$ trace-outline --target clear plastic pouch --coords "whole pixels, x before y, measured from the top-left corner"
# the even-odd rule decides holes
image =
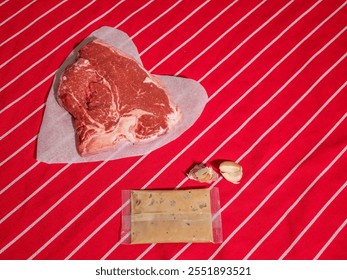
[[[200,188],[198,189],[170,190],[122,190],[122,198],[124,207],[122,211],[122,220],[121,239],[123,244],[165,243],[222,243],[222,228],[220,212],[220,201],[218,188],[209,189],[207,188]]]

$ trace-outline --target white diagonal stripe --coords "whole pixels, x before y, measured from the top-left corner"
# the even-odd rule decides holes
[[[130,236],[130,233],[125,234],[111,249],[104,255],[104,256],[99,259],[101,260],[105,260],[119,245],[124,243],[126,239]]]
[[[311,227],[317,220],[321,215],[329,206],[336,198],[345,188],[347,186],[347,182],[345,182],[339,189],[326,203],[315,216],[310,222],[304,229],[291,244],[287,249],[281,256],[279,259],[281,260],[285,258],[287,255],[293,248],[301,239],[304,235]]]
[[[337,13],[347,4],[347,2],[343,4],[331,14],[323,21],[318,25],[308,34],[294,47],[280,60],[273,66],[270,70],[262,79],[257,81],[258,82],[254,84],[252,89],[249,90],[251,90],[260,84],[267,76],[271,74],[273,70],[277,68],[279,64],[280,64],[286,59],[297,49],[307,40],[320,28]],[[239,74],[238,72],[233,76],[220,88],[209,98],[212,98],[227,86],[231,81],[235,79],[235,77]],[[345,28],[340,32],[343,32],[347,29]],[[257,56],[252,59],[258,58],[258,54]],[[239,70],[241,71],[242,70],[243,72],[243,68]],[[244,66],[248,67],[248,64]],[[274,39],[277,40],[277,38]]]
[[[341,31],[310,58],[298,71],[294,74],[265,102],[249,117],[243,122],[241,126],[237,129],[221,143],[219,147],[208,157],[204,160],[207,161],[213,156],[227,143],[238,133],[263,109],[291,83],[311,62],[329,46],[344,32]],[[347,54],[346,52],[341,58],[337,61],[322,75],[316,80],[304,94],[300,96],[300,97],[278,120],[257,139],[252,146],[237,159],[238,163],[240,161],[251,152],[254,148],[267,135],[284,119],[298,106],[326,76],[340,63],[346,58]],[[345,88],[346,84],[343,84],[335,94],[331,97],[328,100],[323,107],[321,107],[319,112],[324,109],[333,98]]]
[[[12,15],[7,18],[2,22],[0,24],[1,27],[3,25],[19,14],[33,4],[38,0],[34,0],[32,1],[22,8]],[[1,4],[2,5],[4,4],[8,1],[6,1]]]
[[[15,100],[2,109],[0,110],[0,114],[4,113],[4,112],[17,103],[32,92],[37,88],[50,79],[55,75],[56,71],[54,71],[50,74],[40,82],[37,84],[32,88],[23,94]],[[153,20],[133,35],[131,37],[132,39],[142,32],[151,25],[170,11],[180,3],[183,1],[181,0],[179,1],[178,1],[173,5],[170,8],[155,19]]]
[[[181,69],[174,75],[178,75],[180,74],[187,68],[197,60],[204,54],[214,46],[221,40],[236,27],[263,4],[263,2],[262,2],[256,6],[245,15],[239,20],[230,27],[221,35],[211,44],[195,57]]]
[[[0,141],[15,129],[22,124],[39,110],[45,106],[45,104],[43,104],[33,112],[27,117],[18,124],[13,128],[11,129],[6,133],[2,136],[1,135]],[[124,19],[122,22],[123,23],[137,13],[142,10],[155,0],[153,0],[144,5],[127,17],[125,21]],[[4,192],[6,190],[19,180],[19,178],[16,178],[16,179],[9,184],[9,185],[4,188]],[[21,178],[36,166],[36,164],[35,164],[32,166],[25,172],[19,176]],[[46,81],[51,75],[54,75],[54,71],[50,76],[46,77],[42,82]],[[14,152],[15,153],[8,158],[11,158],[17,154],[18,154],[18,151]],[[21,151],[26,145],[27,147],[28,143],[27,142],[25,145],[20,148]],[[14,208],[17,210],[20,208],[18,207]],[[12,211],[8,214],[12,214],[14,212]],[[19,205],[21,206],[24,204],[22,203]],[[146,25],[147,27],[150,25]],[[4,161],[2,164],[5,163]],[[5,160],[8,161],[8,160],[9,159]],[[71,164],[67,165],[70,166],[70,165]],[[47,183],[43,184],[46,185],[46,184]],[[42,189],[41,187],[40,190]],[[37,193],[36,191],[35,194]]]
[[[56,5],[38,17],[33,21],[29,24],[27,25],[22,29],[14,34],[4,41],[0,43],[0,47],[7,43],[11,40],[15,38],[15,37],[19,35],[29,28],[41,19],[56,9],[63,4],[67,2],[67,0],[62,0],[64,1],[60,2]]]
[[[121,25],[127,21],[132,17],[148,6],[153,2],[155,1],[153,0],[151,0],[149,1],[145,4],[136,10],[132,13],[130,14],[124,19],[115,26],[114,27],[114,28],[118,28]]]
[[[133,39],[134,38],[144,31],[146,29],[157,21],[168,13],[172,10],[179,4],[183,1],[182,0],[178,0],[180,1],[177,1],[157,17],[143,27],[135,33],[129,38]]]
[[[19,235],[9,243],[3,248],[0,250],[0,254],[9,248],[14,243],[19,239],[34,226],[47,215],[57,206],[68,196],[74,191],[83,183],[105,164],[108,160],[106,160],[99,165],[89,174],[77,184],[67,193],[51,207],[28,227]],[[145,155],[133,165],[129,168],[127,174],[139,163],[148,155]],[[112,184],[110,188],[114,186]],[[141,10],[142,8],[138,9]]]
[[[239,162],[254,149],[254,147],[280,123],[310,92],[316,87],[318,83],[322,81],[346,56],[346,53],[333,65],[318,79],[315,82],[284,114],[264,133],[259,137],[251,147],[236,160],[236,162]],[[260,109],[264,108],[264,104],[268,105],[268,101],[273,99],[273,97],[278,95],[279,92],[283,90],[284,86],[282,86],[272,97],[252,114],[244,123],[227,138],[203,161],[206,162],[237,134],[260,110]],[[346,86],[346,82],[333,94],[315,114],[313,117],[314,118],[337,96]],[[312,58],[316,57],[325,49],[335,40],[342,34],[341,30],[339,33],[309,59],[308,62],[312,62]],[[306,62],[289,80],[291,81],[306,67],[308,63]],[[249,184],[248,183],[234,196],[233,201],[237,198]],[[283,85],[288,85],[288,80],[287,82]],[[226,207],[224,206],[222,212]],[[228,206],[229,206],[231,202],[229,203]]]
[[[263,49],[250,61],[244,66],[234,75],[218,90],[210,97],[210,100],[218,94],[221,90],[223,88],[239,75],[241,73],[252,63],[264,52],[282,36],[286,32],[304,16],[319,4],[320,2],[318,1],[304,13],[299,17],[284,30],[273,40]],[[238,23],[244,20],[250,13],[250,12],[249,12],[235,24],[234,25],[234,26],[238,25]],[[280,61],[280,63],[291,54],[294,50],[292,50],[289,54]],[[260,5],[259,3],[259,5],[252,9],[251,12],[252,12],[256,10]],[[248,41],[250,39],[249,35],[246,40]],[[256,34],[256,32],[251,33],[253,34],[252,36]],[[245,42],[244,40],[241,44],[243,45]],[[278,66],[279,62],[278,64],[276,64],[274,68]],[[263,23],[262,27],[266,26]],[[261,29],[257,28],[258,32]],[[245,96],[249,93],[247,92],[246,92]],[[251,87],[250,91],[254,89],[252,88]],[[230,28],[227,30],[230,31]],[[230,56],[230,53],[227,55]],[[308,35],[312,35],[311,33]],[[255,87],[257,84],[253,86]],[[271,73],[270,71],[269,74]]]
[[[99,201],[101,197],[102,197],[110,191],[113,187],[115,185],[131,172],[133,168],[142,162],[142,160],[147,156],[142,156],[137,162],[136,160],[135,166],[132,166],[132,169],[129,169],[123,173],[120,177],[118,177],[116,181],[115,181],[107,188],[102,192],[91,202],[71,220],[52,237],[32,255],[28,259],[33,259],[50,244],[59,236],[72,224],[98,201]]]
[[[57,177],[71,165],[72,164],[67,164],[52,176],[43,184],[32,193],[24,200],[13,209],[0,220],[0,224],[1,224],[6,220],[14,213],[31,199],[38,193],[43,189]],[[7,186],[6,190],[2,190],[0,193],[1,194],[14,184],[16,182],[27,173],[27,172],[22,174],[23,176],[20,176],[15,179],[11,184],[7,185]],[[32,168],[28,169],[29,172],[31,170],[39,164],[39,162],[36,162],[33,166],[32,164]]]
[[[316,57],[324,50],[344,32],[347,29],[345,28],[336,35],[324,46],[318,51],[297,71],[277,92],[266,102],[259,108],[236,130],[226,139],[224,140],[222,144],[207,157],[203,162],[207,161],[216,153],[240,131],[246,124],[267,105],[271,102],[273,98],[279,94],[298,74],[302,72],[305,67]],[[293,105],[291,107],[288,111],[257,140],[237,161],[238,162],[252,150],[277,124],[286,116],[311,92],[313,88],[345,58],[347,54],[345,54],[317,80],[303,96]],[[302,42],[308,39],[307,35],[303,40],[294,47],[296,50],[298,46],[302,44]],[[344,84],[335,94],[338,94],[345,86]],[[185,178],[180,184],[181,185],[189,179]],[[340,10],[340,6],[333,14],[336,14],[336,11]],[[253,86],[246,93],[255,88]],[[309,36],[310,36],[314,33],[310,31]],[[265,77],[267,77],[269,73],[265,73]],[[258,82],[254,85],[259,85],[259,80]],[[317,31],[317,28],[313,29]],[[288,52],[292,54],[292,51]],[[287,54],[285,57],[289,56]],[[282,59],[279,61],[283,61]],[[264,76],[261,80],[263,80]],[[240,194],[241,192],[237,193]]]
[[[321,140],[315,145],[313,149],[311,149],[309,153],[298,163],[296,165],[281,181],[266,197],[252,212],[233,232],[228,235],[228,236],[217,249],[210,257],[209,259],[213,259],[234,236],[259,210],[271,197],[282,185],[294,172],[313,152],[325,141],[346,118],[347,114],[345,114]],[[291,143],[295,140],[300,133],[315,119],[312,117],[288,142],[268,160],[262,168],[258,171],[256,173],[235,196],[228,201],[220,210],[220,212],[224,211],[235,199],[239,194],[242,191],[249,186],[260,173]]]
[[[142,189],[149,185],[149,183],[153,180],[150,180]],[[328,45],[332,42],[331,41],[324,47],[323,48],[324,50],[327,46]],[[339,9],[340,11],[341,7],[337,9],[333,14],[335,14]],[[306,36],[303,40],[303,41],[306,40],[307,40],[308,36]],[[175,161],[176,158],[174,158],[171,162]],[[311,36],[313,33],[312,31],[309,35]],[[319,28],[317,28],[313,30],[315,30],[315,31]],[[335,36],[335,40],[337,37],[339,36]],[[164,167],[164,168],[165,169],[167,166]],[[341,31],[339,34],[342,33]],[[331,17],[332,16],[328,17],[331,18]],[[340,61],[342,60],[341,58]],[[319,26],[321,26],[320,24]],[[319,51],[318,53],[320,53]],[[95,232],[94,233],[95,235]]]
[[[10,1],[8,0],[3,1],[1,4],[0,2],[0,7]]]
[[[231,200],[220,209],[220,212],[222,212],[241,194],[262,171],[276,158],[279,153],[277,152],[275,157],[273,157],[264,165],[262,169],[255,174],[234,196]],[[277,126],[279,122],[277,120],[267,131],[263,133],[251,147],[236,160],[236,162],[240,162],[259,142]],[[314,120],[317,115],[343,90],[346,86],[346,83],[340,87],[320,108],[311,118],[305,125],[305,127]],[[229,137],[211,154],[215,154],[217,150],[221,149],[230,139],[230,135]],[[294,137],[282,147],[282,150],[288,146],[299,134],[298,132]],[[283,115],[288,115],[289,112],[293,110],[293,106]],[[330,71],[334,68],[330,68],[323,76],[325,77],[327,72],[332,72]],[[204,160],[205,163],[211,156],[211,155]],[[312,90],[312,87],[305,93],[306,94]],[[218,182],[221,181],[222,177],[220,177]],[[302,127],[299,131],[300,132],[302,131]],[[249,215],[249,220],[251,217]],[[242,228],[240,227],[238,230]],[[233,235],[237,233],[235,232]]]
[[[39,164],[39,162],[35,162],[34,164],[27,169],[14,180],[7,185],[7,186],[2,189],[1,188],[0,195],[1,195],[6,191],[13,185],[17,182],[32,170]],[[0,225],[2,222],[2,220],[0,220]]]
[[[0,87],[0,92],[6,88],[17,80],[37,65],[47,58],[53,53],[73,38],[93,24],[108,14],[125,1],[126,0],[121,0],[110,9],[92,21],[87,24],[82,28],[78,31],[66,39],[60,44],[44,56],[29,67],[22,72],[22,73],[18,75],[13,79],[1,88]],[[93,0],[93,2],[89,3],[89,5],[93,3],[97,0]],[[86,8],[87,6],[83,7]]]
[[[7,110],[15,104],[24,98],[39,87],[53,77],[56,71],[54,71],[45,78],[40,82],[36,84],[36,85],[26,92],[19,97],[17,99],[13,101],[2,109],[0,110],[0,114],[4,113]]]
[[[38,136],[36,135],[33,137],[28,141],[20,148],[1,162],[0,163],[0,168],[3,165],[18,154],[19,153],[29,145],[36,140]]]
[[[81,248],[98,232],[110,221],[119,213],[120,213],[120,210],[124,208],[124,205],[123,204],[120,208],[107,219],[96,229],[77,247],[68,255],[66,259],[69,259]],[[179,156],[193,144],[192,141],[189,145],[189,147],[187,147],[179,153],[180,154],[173,159],[160,171],[158,172],[160,173],[164,170],[175,161],[175,159]],[[146,188],[154,179],[152,178],[147,184],[142,187],[142,189]],[[115,248],[119,246],[120,242],[117,242],[116,246],[112,248]],[[243,18],[239,20],[241,21],[245,18]],[[110,250],[110,254],[111,252],[113,250]],[[251,10],[254,11],[255,9]],[[200,137],[202,136],[201,134]]]
[[[292,0],[287,3],[287,4],[274,14],[265,22],[253,32],[240,44],[231,52],[220,61],[214,66],[198,80],[200,82],[206,78],[209,75],[223,63],[240,48],[246,43],[256,34],[272,21],[275,18],[285,10],[288,6],[292,4],[294,0]]]
[[[119,208],[109,217],[92,232],[94,233],[91,234],[78,245],[65,259],[65,260],[69,259],[83,247],[96,233],[106,225],[123,210],[127,205],[127,203],[123,203],[125,204],[122,204],[120,208]],[[117,247],[122,243],[124,239],[125,239],[130,235],[127,235],[121,240],[117,242],[116,247]]]
[[[71,165],[69,164],[63,168],[63,170],[58,171],[57,174],[53,175],[53,178],[51,178],[40,187],[31,196],[30,194],[30,199],[27,199],[21,203],[15,208],[11,211],[5,216],[6,219],[10,216],[21,207],[29,200],[46,186],[52,179],[56,177],[64,170]],[[0,193],[1,194],[7,190],[21,178],[32,170],[37,164],[38,166],[38,162],[37,162],[20,175],[3,189]],[[132,15],[136,14],[138,12],[150,4],[150,2],[145,6],[143,6],[131,14]],[[43,104],[37,109],[32,113],[31,113],[29,117],[35,114],[41,107],[45,105],[46,104]],[[0,139],[2,139],[15,129],[11,129],[8,133],[4,134]],[[47,81],[50,76],[48,76],[39,84],[35,87],[35,88],[39,85],[44,82]],[[17,127],[24,122],[24,120],[15,126]],[[131,168],[132,169],[135,165],[136,167],[136,162]],[[147,24],[146,27],[150,26],[150,24]],[[172,10],[171,6],[168,10]],[[161,14],[158,18],[162,16],[164,14]],[[18,155],[18,152],[13,153]],[[128,19],[131,17],[129,16],[126,18]],[[151,21],[155,23],[155,20]],[[145,28],[140,29],[143,31],[144,29]],[[54,71],[53,73],[50,75],[54,75]],[[29,119],[27,117],[25,120]],[[14,155],[10,157],[12,158]],[[24,144],[27,145],[28,143]],[[166,12],[163,13],[166,14]],[[139,34],[138,31],[137,34]]]
[[[224,141],[209,157],[204,160],[204,162],[208,160],[211,157],[234,136],[245,126],[243,125]],[[319,51],[312,57],[315,57],[317,56],[328,46],[337,38],[342,34],[344,30],[342,30],[332,39]],[[291,53],[296,49],[315,32],[310,32],[305,38],[292,49],[289,53]],[[322,79],[339,63],[344,59],[344,56],[338,60],[326,73],[322,75],[321,79]],[[306,67],[308,63],[312,61],[312,59],[310,59],[307,64],[306,64],[292,77],[296,77],[298,73],[299,73]],[[151,179],[142,189],[147,187],[151,182],[159,176],[157,172],[156,176]],[[340,6],[333,14],[328,17],[330,19],[332,15],[337,14],[335,13],[341,9],[341,7]],[[186,178],[182,180],[182,182],[178,185],[181,185],[189,179]],[[282,91],[284,87],[281,87],[280,91],[276,92],[275,94],[271,99],[281,91]],[[174,158],[174,159],[169,162],[169,165],[177,159],[177,157]],[[247,120],[247,124],[249,122],[250,118],[252,118],[256,115],[254,114]],[[166,169],[168,164],[167,164],[163,169],[159,171],[160,174],[164,168],[164,170]],[[251,89],[246,92],[247,94],[255,87],[251,87]],[[264,75],[266,78],[269,74],[269,72]],[[268,71],[272,71],[276,68],[274,67]],[[277,67],[279,64],[278,62],[275,66]],[[314,31],[318,30],[318,28],[315,28]],[[288,53],[285,57],[285,58],[289,56]],[[260,83],[258,82],[255,84],[257,85]],[[286,86],[289,84],[287,83],[284,85]],[[308,91],[309,93],[312,89],[312,88]],[[282,62],[284,59],[279,60]],[[182,149],[181,153],[185,151],[183,150]],[[323,25],[319,25],[320,28]],[[261,106],[261,109],[265,107]],[[264,76],[262,79],[259,80],[263,80]],[[259,111],[255,112],[258,113]],[[316,85],[315,83],[314,86]],[[292,109],[295,107],[291,108]],[[179,153],[178,156],[180,155]]]
[[[0,69],[16,58],[21,54],[29,49],[38,42],[40,41],[49,34],[51,33],[59,27],[79,14],[84,10],[90,6],[95,3],[96,0],[93,0],[85,6],[84,5],[81,9],[62,21],[47,32],[34,41],[17,53],[9,58],[9,59],[0,65]],[[52,53],[56,50],[53,50],[35,63],[31,66],[24,70],[24,74],[22,73],[20,74],[1,88],[0,87],[0,92],[22,76],[23,75],[29,71],[35,66],[45,59],[46,58]]]
[[[139,56],[141,56],[145,53],[160,41],[176,29],[195,14],[196,13],[203,7],[208,3],[211,1],[209,0],[208,0],[204,2],[193,11],[191,13],[178,23],[165,33],[156,40],[153,42],[140,53]]]
[[[28,115],[22,120],[13,127],[10,129],[0,137],[0,141],[2,140],[11,133],[24,123],[34,115],[38,112],[45,107],[45,104],[43,104],[41,105],[31,113]]]
[[[338,235],[347,224],[347,218],[335,232],[331,237],[314,258],[314,260],[318,260],[325,251],[330,245],[333,241]]]
[[[63,201],[72,193],[77,189],[87,180],[95,173],[105,165],[108,161],[109,160],[105,160],[99,165],[94,169],[78,183],[72,188],[67,192],[57,201],[47,210],[41,215],[18,235],[8,243],[0,250],[0,254],[1,254],[5,251],[30,230],[37,224],[53,210]]]
[[[312,182],[305,190],[296,200],[287,210],[277,221],[271,228],[257,243],[247,254],[244,258],[245,259],[249,259],[250,257],[261,245],[275,230],[283,221],[289,214],[299,203],[305,196],[315,185],[330,169],[342,155],[346,152],[347,148],[345,147],[326,167]]]
[[[38,254],[52,242],[63,232],[76,220],[86,211],[93,205],[104,195],[117,183],[125,176],[121,176],[121,177],[106,189],[106,191],[105,191],[94,200],[86,207],[76,216],[75,216],[73,220],[72,220],[54,236],[49,240],[37,251],[30,257],[31,259],[35,257]],[[134,165],[136,165],[146,157],[148,155],[144,155],[140,160],[135,163],[129,171],[130,171],[133,169]],[[193,13],[194,15],[194,11],[188,16],[189,18]],[[122,208],[121,206],[121,208],[117,210],[117,212]],[[199,9],[198,7],[195,11],[198,9]],[[125,175],[129,173],[127,171],[127,173]]]
[[[222,15],[235,4],[238,0],[236,0],[231,3],[215,16],[200,28],[194,35],[189,38],[183,43],[181,44],[177,47],[161,60],[154,66],[148,71],[151,72],[167,60],[173,55],[187,44],[196,37],[205,29],[212,23]],[[262,1],[258,6],[262,5],[265,1]]]

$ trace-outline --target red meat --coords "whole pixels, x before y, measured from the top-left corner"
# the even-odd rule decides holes
[[[58,102],[73,116],[76,135],[77,148],[80,155],[93,154],[116,147],[117,141],[126,140],[134,143],[153,139],[167,132],[179,119],[179,109],[171,103],[165,88],[154,76],[149,73],[135,60],[116,49],[96,39],[81,48],[75,63],[67,67],[62,75],[57,94]]]

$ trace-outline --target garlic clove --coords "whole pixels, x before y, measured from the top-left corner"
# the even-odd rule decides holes
[[[221,175],[228,181],[235,184],[239,184],[241,179],[243,175],[242,168],[242,166],[234,162],[230,161],[224,161],[220,164],[219,168]]]
[[[209,183],[216,180],[218,178],[218,174],[210,167],[208,167],[201,163],[194,166],[187,175],[188,177],[189,178],[199,182],[208,183]]]

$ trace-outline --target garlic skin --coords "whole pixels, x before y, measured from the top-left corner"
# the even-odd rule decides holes
[[[235,184],[239,184],[241,179],[243,175],[242,168],[242,166],[234,162],[230,161],[224,161],[219,165],[219,169],[222,176],[228,181]]]
[[[187,175],[188,177],[189,178],[199,182],[206,183],[210,183],[217,180],[218,178],[218,174],[210,167],[205,166],[204,164],[200,163],[201,164],[196,164],[190,171]]]

